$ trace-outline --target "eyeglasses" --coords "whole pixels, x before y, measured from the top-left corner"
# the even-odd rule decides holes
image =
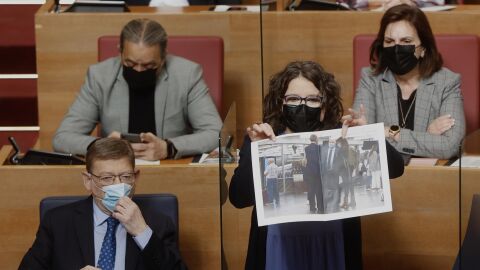
[[[99,183],[103,185],[110,185],[114,183],[116,178],[118,177],[121,183],[132,184],[135,180],[138,171],[134,171],[136,172],[131,172],[123,173],[119,175],[101,175],[99,176],[89,172],[90,175],[93,176],[98,179]]]
[[[286,105],[293,106],[299,106],[304,101],[306,106],[314,108],[318,108],[322,105],[324,98],[323,96],[308,96],[304,98],[301,97],[297,95],[288,95],[284,96],[284,101]]]

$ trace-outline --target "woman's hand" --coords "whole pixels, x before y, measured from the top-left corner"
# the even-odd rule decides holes
[[[439,117],[432,121],[429,125],[427,129],[427,132],[433,135],[440,135],[452,128],[456,120],[452,118],[450,114],[448,114]]]
[[[344,138],[346,138],[349,125],[349,121],[348,120],[344,120],[346,121],[343,121],[341,133],[341,137]]]
[[[260,140],[270,138],[268,139],[275,140],[275,137],[276,138],[272,128],[268,123],[255,123],[251,126],[247,127],[247,132],[252,142]]]
[[[350,114],[348,115],[344,115],[341,119],[344,125],[353,126],[359,126],[368,124],[368,122],[365,115],[365,109],[363,104],[361,104],[359,109],[360,110],[356,111],[351,108],[348,109],[348,110]]]

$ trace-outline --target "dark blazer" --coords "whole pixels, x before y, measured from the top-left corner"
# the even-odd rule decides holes
[[[88,265],[95,266],[94,244],[93,213],[92,196],[86,199],[50,210],[46,214],[39,227],[35,241],[22,260],[19,269],[80,269]],[[125,266],[125,270],[162,269],[186,269],[175,242],[176,234],[173,223],[165,216],[149,216],[147,212],[142,212],[146,222],[153,231],[152,237],[142,252],[131,236],[127,233]]]
[[[305,147],[305,155],[307,162],[306,166],[304,170],[304,173],[310,176],[320,176],[320,146],[314,143],[310,143],[309,145]]]
[[[235,207],[240,208],[250,207],[255,205],[254,188],[251,155],[251,139],[246,135],[240,153],[240,158],[238,167],[236,168],[229,187],[229,197],[231,202]],[[268,226],[258,227],[256,211],[254,206],[252,213],[250,233],[245,269],[252,270],[260,270],[265,269],[266,257],[266,242]],[[345,254],[346,270],[352,270],[362,269],[361,233],[360,222],[360,218],[343,219],[343,227]],[[404,164],[401,155],[387,141],[387,156],[390,178],[392,179],[401,176],[404,170]]]

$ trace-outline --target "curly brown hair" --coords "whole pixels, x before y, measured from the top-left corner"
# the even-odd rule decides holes
[[[269,92],[265,97],[263,103],[263,121],[270,124],[275,132],[279,132],[283,131],[287,128],[282,120],[282,115],[283,99],[288,87],[289,83],[294,79],[301,76],[312,82],[325,98],[323,102],[322,109],[324,112],[324,117],[322,129],[331,129],[337,127],[343,114],[343,110],[342,101],[340,95],[340,86],[335,80],[333,75],[325,71],[325,69],[317,63],[312,61],[295,61],[289,63],[283,70],[272,76],[269,82]]]

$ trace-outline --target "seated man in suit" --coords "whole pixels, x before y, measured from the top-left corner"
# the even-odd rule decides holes
[[[165,216],[149,216],[147,212],[143,212],[131,199],[139,173],[135,168],[135,160],[133,150],[128,142],[114,138],[104,138],[94,142],[87,152],[86,161],[86,170],[83,174],[84,187],[92,194],[87,199],[53,209],[47,212],[42,220],[32,247],[28,250],[21,263],[19,269],[100,269],[104,270],[135,269],[185,269],[175,242],[176,236],[174,226],[169,218]]]
[[[154,21],[146,19],[136,19],[131,21],[123,28],[120,38],[120,49],[121,55],[91,66],[79,94],[64,118],[53,139],[53,146],[56,151],[85,155],[88,146],[98,138],[89,135],[100,122],[102,137],[120,137],[120,133],[139,133],[142,143],[132,143],[137,159],[156,160],[193,155],[213,150],[218,145],[218,136],[222,123],[202,76],[201,67],[197,64],[182,58],[166,54],[167,34],[161,25]]]

